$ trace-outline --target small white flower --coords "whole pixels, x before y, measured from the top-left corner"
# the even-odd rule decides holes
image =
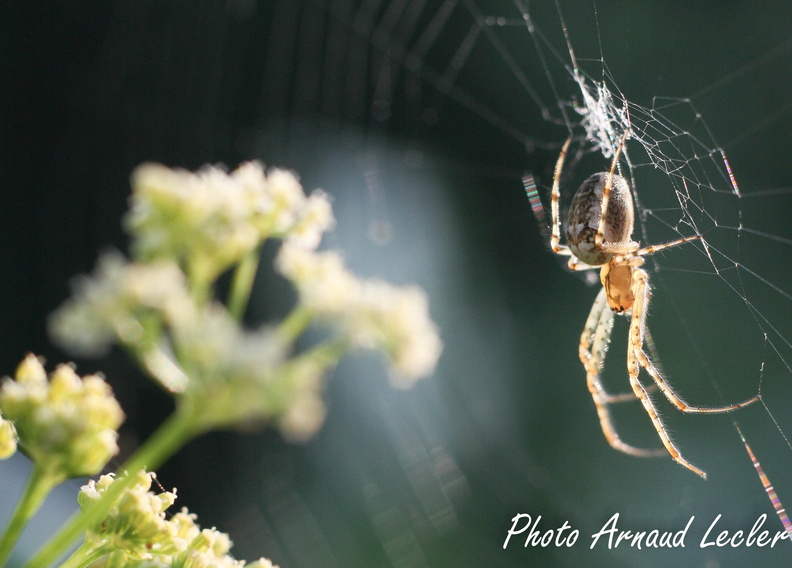
[[[368,280],[362,282],[357,303],[349,312],[347,324],[350,337],[361,347],[383,349],[391,361],[391,383],[402,388],[410,387],[418,377],[431,375],[442,350],[442,345],[436,327],[428,315],[428,301],[424,292],[416,287],[395,287],[380,280]]]
[[[7,459],[16,452],[17,446],[17,438],[16,431],[12,423],[8,420],[2,419],[2,415],[0,415],[0,459]]]
[[[255,561],[251,562],[246,565],[246,568],[280,568],[274,564],[268,559],[263,557]]]
[[[299,442],[309,440],[319,429],[325,420],[326,409],[321,397],[317,394],[304,393],[292,402],[278,420],[278,424],[286,439]]]
[[[321,241],[322,237],[325,232],[334,228],[335,222],[329,197],[322,190],[314,190],[305,202],[304,206],[300,212],[299,216],[287,236],[289,243],[309,249],[316,249]]]
[[[391,378],[394,385],[404,388],[411,386],[415,379],[432,374],[442,350],[442,345],[436,325],[430,320],[428,312],[428,301],[424,292],[415,286],[398,289],[392,289],[389,298],[384,299],[380,305],[384,310],[385,335],[391,337],[389,344],[393,366]]]
[[[267,213],[273,218],[272,225],[274,233],[286,233],[296,221],[300,210],[305,202],[305,196],[301,185],[296,177],[291,172],[280,169],[275,169],[269,172],[267,179],[269,185],[268,194],[271,201],[271,208]]]
[[[345,268],[341,255],[333,251],[317,252],[293,245],[290,240],[283,243],[276,261],[276,266],[281,273],[293,282],[299,291],[301,300],[306,307],[319,313],[331,313],[343,311],[351,304],[358,293],[359,281]]]

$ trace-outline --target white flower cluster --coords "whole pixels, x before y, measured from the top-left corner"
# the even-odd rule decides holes
[[[315,252],[323,233],[335,223],[327,195],[318,190],[306,196],[295,175],[281,169],[265,173],[259,164],[251,161],[229,174],[209,166],[196,174],[149,163],[138,168],[133,176],[132,207],[126,222],[132,234],[133,262],[116,253],[104,254],[94,275],[74,283],[74,296],[51,317],[50,328],[55,340],[81,356],[100,354],[115,342],[125,347],[169,390],[180,393],[180,402],[201,429],[230,426],[244,422],[273,420],[291,439],[305,439],[315,432],[323,422],[322,376],[350,347],[382,350],[390,360],[394,386],[406,387],[432,372],[442,348],[436,327],[429,318],[427,298],[418,287],[396,288],[382,281],[359,279],[346,269],[337,252]],[[283,240],[276,266],[300,291],[294,316],[273,327],[248,332],[240,323],[240,312],[225,306],[214,300],[215,278],[236,264],[239,269],[269,236]],[[313,318],[338,332],[327,340],[332,347],[295,354],[293,344]]]
[[[80,378],[70,366],[60,364],[48,379],[43,364],[30,353],[19,366],[13,380],[7,377],[0,390],[0,409],[5,417],[13,422],[20,441],[26,452],[39,467],[53,476],[64,478],[96,474],[118,451],[116,430],[125,418],[106,381],[95,374]]]
[[[321,235],[334,224],[330,203],[325,193],[319,190],[306,197],[299,182],[291,172],[275,169],[266,174],[258,162],[247,162],[230,174],[214,167],[206,167],[196,173],[171,169],[158,164],[144,164],[136,169],[132,177],[133,192],[130,211],[125,224],[135,238],[133,249],[138,258],[146,259],[167,257],[182,262],[189,272],[196,271],[212,278],[242,258],[269,237],[291,237],[307,247],[316,247],[321,239]]]
[[[171,322],[185,322],[194,317],[195,306],[188,292],[185,276],[175,263],[164,259],[149,263],[130,263],[117,252],[107,252],[100,258],[94,275],[89,277],[83,276],[73,282],[73,296],[51,316],[49,323],[50,332],[54,339],[73,353],[83,356],[96,356],[104,354],[116,340],[124,345],[139,346],[154,339],[160,330],[157,319],[164,318]],[[147,323],[154,327],[147,329]]]
[[[302,364],[300,372],[283,366],[287,353],[286,348],[270,327],[253,331],[245,330],[220,303],[212,303],[201,308],[192,302],[181,273],[175,265],[162,262],[151,264],[123,263],[117,254],[102,258],[96,277],[82,280],[78,288],[81,295],[64,305],[51,319],[51,333],[61,344],[80,354],[99,353],[115,340],[139,352],[149,371],[173,392],[180,392],[183,399],[196,407],[196,417],[207,427],[221,427],[249,421],[261,421],[287,414],[278,422],[285,435],[294,439],[305,439],[314,433],[322,423],[323,412],[306,413],[305,408],[321,409],[321,376],[326,366]],[[179,363],[153,347],[159,342],[166,327],[169,345],[166,351],[179,353]],[[309,380],[308,367],[314,371]]]
[[[285,242],[276,261],[279,271],[295,284],[305,307],[330,325],[339,329],[349,342],[356,347],[384,350],[391,362],[392,382],[395,386],[408,387],[418,378],[432,373],[443,347],[436,327],[429,317],[427,297],[418,287],[395,287],[383,281],[374,279],[359,279],[347,270],[340,255],[333,251],[319,252],[303,249]]]
[[[175,492],[154,493],[150,489],[155,476],[154,472],[137,472],[135,484],[121,495],[103,518],[86,532],[86,539],[80,552],[85,556],[102,558],[92,564],[92,568],[174,567],[257,568],[278,568],[265,558],[248,564],[233,558],[229,552],[233,544],[227,534],[213,529],[202,529],[196,522],[196,517],[185,509],[166,519],[166,511],[176,500]],[[82,488],[77,501],[83,509],[102,498],[115,481],[115,477],[111,474],[101,476],[97,482],[92,480]]]
[[[164,492],[156,494],[149,490],[155,477],[153,473],[137,472],[135,483],[122,494],[100,522],[86,532],[86,537],[94,549],[105,550],[123,550],[130,558],[150,558],[156,554],[173,554],[186,547],[182,539],[178,539],[176,527],[165,519],[165,512],[176,500],[176,492]],[[98,501],[113,483],[115,478],[112,473],[100,477],[98,481],[89,480],[88,484],[82,487],[77,501],[84,510],[91,501]]]

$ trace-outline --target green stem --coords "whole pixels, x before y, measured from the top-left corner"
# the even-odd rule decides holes
[[[188,382],[188,378],[180,366],[158,345],[146,351],[137,351],[132,348],[128,350],[130,354],[152,378],[170,393],[181,393],[186,387]]]
[[[62,481],[61,476],[54,476],[37,465],[35,465],[24,493],[14,512],[0,541],[0,566],[5,564],[29,519],[34,515],[52,489]]]
[[[85,542],[58,568],[82,568],[88,566],[108,553],[108,549],[101,547],[97,549]]]
[[[349,346],[346,341],[339,339],[334,339],[319,344],[299,354],[291,362],[298,365],[301,360],[312,360],[320,364],[323,369],[336,364],[343,355],[349,350]]]
[[[228,299],[228,308],[230,313],[237,321],[241,321],[247,307],[258,267],[260,256],[260,250],[257,248],[248,253],[237,266],[234,272]]]
[[[187,260],[187,266],[188,284],[193,298],[198,306],[205,306],[212,298],[212,282],[215,274],[212,272],[212,268],[207,262],[205,258],[199,257],[192,257]]]
[[[189,440],[199,433],[194,426],[194,421],[191,416],[178,411],[178,408],[119,470],[121,476],[109,486],[103,497],[76,515],[53,536],[24,567],[27,568],[45,568],[51,564],[88,528],[97,524],[112,506],[123,492],[134,484],[136,480],[135,473],[145,468],[148,471],[154,471],[167,459]]]
[[[302,333],[311,321],[313,317],[313,312],[300,304],[298,304],[282,322],[277,326],[277,335],[284,345],[289,345],[295,341]]]

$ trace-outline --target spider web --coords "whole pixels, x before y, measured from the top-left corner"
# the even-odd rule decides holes
[[[625,22],[619,7],[607,2],[577,2],[574,10],[553,2],[448,0],[441,2],[399,0],[391,2],[316,1],[333,17],[343,21],[378,51],[381,59],[371,63],[371,84],[354,80],[349,89],[370,90],[373,112],[384,121],[402,86],[396,78],[404,73],[434,87],[422,94],[423,120],[431,125],[451,100],[521,146],[529,166],[523,180],[541,232],[548,235],[548,200],[554,161],[565,137],[574,136],[562,179],[562,203],[567,203],[578,184],[592,172],[606,169],[624,131],[630,131],[619,167],[632,185],[637,209],[636,239],[646,246],[697,234],[698,241],[646,258],[654,293],[649,323],[656,360],[684,398],[694,404],[713,406],[732,403],[760,394],[760,403],[737,412],[695,420],[704,440],[691,438],[689,421],[664,408],[665,420],[693,453],[692,460],[714,474],[736,460],[742,460],[733,482],[740,486],[740,496],[721,497],[724,506],[738,499],[750,500],[749,511],[774,514],[763,493],[773,483],[782,501],[792,501],[792,450],[789,405],[792,393],[792,295],[785,272],[792,255],[792,239],[782,213],[792,202],[792,189],[756,166],[764,160],[782,160],[766,141],[780,125],[789,126],[790,104],[773,102],[772,93],[747,87],[773,75],[790,56],[790,42],[774,40],[737,57],[728,45],[711,46],[718,63],[693,86],[662,83],[664,92],[692,91],[686,96],[657,96],[657,71],[640,68],[622,91],[615,67],[632,69],[619,34]],[[614,340],[605,373],[607,384],[624,391],[624,356]],[[762,480],[745,481],[759,463]],[[707,49],[685,55],[707,61]],[[724,446],[741,451],[719,459]],[[625,337],[626,330],[617,326],[613,337]]]

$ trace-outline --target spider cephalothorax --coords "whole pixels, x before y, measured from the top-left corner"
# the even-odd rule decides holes
[[[601,426],[608,443],[617,450],[636,456],[653,456],[664,451],[638,448],[622,441],[613,425],[608,404],[640,399],[666,450],[675,461],[706,479],[706,473],[684,459],[671,439],[658,415],[647,388],[638,380],[640,369],[645,369],[664,396],[681,411],[691,413],[714,413],[731,411],[755,402],[758,395],[746,401],[722,407],[691,407],[679,397],[662,376],[644,349],[646,330],[646,315],[650,297],[649,276],[643,268],[644,257],[658,251],[698,239],[698,236],[684,237],[674,241],[641,248],[639,243],[631,240],[634,224],[634,206],[629,184],[616,170],[622,148],[627,136],[626,131],[617,148],[609,171],[591,175],[580,187],[573,198],[569,211],[566,230],[567,246],[560,244],[561,221],[559,213],[560,178],[571,137],[563,146],[556,164],[551,198],[553,227],[551,237],[551,249],[558,254],[570,257],[569,266],[572,270],[600,269],[600,280],[603,286],[594,302],[581,336],[579,354],[587,373],[587,382],[596,406]],[[632,393],[612,395],[604,390],[599,379],[612,329],[614,311],[630,317],[627,357],[627,369]]]

